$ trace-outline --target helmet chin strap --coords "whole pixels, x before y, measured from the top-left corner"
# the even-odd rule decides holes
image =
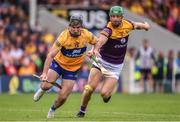
[[[120,24],[117,25],[113,24],[111,25],[115,28],[119,27]]]
[[[120,20],[118,24],[113,24],[112,19],[111,21],[112,25],[114,28],[121,27],[123,23],[122,24],[122,20]]]
[[[112,23],[112,25],[115,29],[116,28],[122,25],[121,21],[118,25]]]
[[[70,35],[73,37],[77,37],[81,35],[77,33],[78,34],[74,34],[70,32]]]

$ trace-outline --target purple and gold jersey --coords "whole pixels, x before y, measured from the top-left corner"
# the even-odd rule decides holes
[[[122,21],[122,25],[116,28],[113,27],[111,22],[109,22],[105,28],[101,31],[101,35],[102,34],[109,38],[108,39],[106,43],[101,47],[100,52],[101,55],[103,60],[107,61],[107,62],[115,64],[119,64],[123,63],[126,52],[128,40],[129,32],[133,30],[133,24],[127,20],[123,19]]]

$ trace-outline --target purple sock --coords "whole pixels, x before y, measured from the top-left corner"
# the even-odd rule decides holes
[[[82,106],[81,105],[80,110],[81,112],[85,113],[86,109],[86,107]]]

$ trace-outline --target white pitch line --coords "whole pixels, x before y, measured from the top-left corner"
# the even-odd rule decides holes
[[[95,114],[99,114],[98,113],[102,114],[106,114],[111,115],[109,114],[120,115],[129,115],[134,116],[132,115],[141,116],[167,116],[176,117],[180,118],[180,115],[170,114],[169,113],[165,114],[160,114],[156,113],[158,114],[148,113],[139,113],[135,112],[137,113],[122,112],[101,112],[103,111],[99,112],[101,111],[96,111]],[[78,111],[60,111],[63,113],[75,113]]]
[[[132,115],[139,116],[157,116],[155,117],[160,116],[158,117],[162,116],[166,116],[167,115],[168,116],[180,118],[180,115],[170,114],[169,113],[165,114],[160,114],[156,113],[158,114],[148,113],[150,114],[146,113],[139,113],[135,112],[137,113],[122,112],[105,112],[101,111],[100,113],[100,111],[96,111],[95,114],[99,114],[97,113],[104,114],[108,114],[108,115],[112,114],[117,115],[127,115],[134,116]],[[41,111],[46,112],[46,110],[42,110],[32,109],[18,109],[18,112],[40,112]],[[4,109],[6,108],[2,109],[1,107],[0,111],[3,112],[7,111],[12,112],[17,112],[17,109]],[[72,112],[72,114],[78,112],[76,111],[61,111],[59,112],[71,114]]]
[[[0,111],[4,111],[13,112],[37,112],[42,110],[29,109],[17,109],[19,110],[15,109],[8,109],[6,108],[2,109],[1,107]]]
[[[165,114],[156,114],[148,113],[150,114],[146,113],[136,113],[138,112],[134,113],[122,112],[102,112],[100,113],[107,114],[115,114],[119,115],[117,114],[122,115],[131,115],[144,116],[166,116],[166,115],[174,117],[179,117],[180,119],[180,115],[170,114],[169,113]]]

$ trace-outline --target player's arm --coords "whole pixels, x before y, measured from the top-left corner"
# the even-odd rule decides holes
[[[133,22],[134,29],[140,29],[149,30],[150,26],[147,22],[142,23],[140,22]]]
[[[104,35],[100,34],[99,39],[98,37],[98,41],[94,46],[94,51],[93,52],[97,57],[101,57],[101,55],[99,53],[100,48],[107,42],[108,39],[109,38]]]
[[[47,74],[51,63],[54,58],[61,48],[61,46],[59,42],[58,43],[58,39],[57,42],[56,40],[49,52],[47,56],[45,61],[42,75],[40,77],[41,80],[47,80]]]
[[[112,32],[113,31],[109,28],[104,28],[100,33],[99,38],[98,36],[97,42],[94,46],[94,53],[95,55],[100,57],[99,50],[107,41],[110,36],[111,36]]]
[[[91,50],[90,49],[87,53],[87,56],[90,57],[93,55],[94,49],[94,45],[92,45]]]
[[[87,53],[87,56],[90,57],[93,55],[94,49],[94,45],[98,44],[97,43],[97,37],[90,32],[89,35],[88,39],[89,37],[89,44],[91,44],[92,45],[91,50],[90,49]]]
[[[108,37],[102,34],[99,35],[101,36],[99,36],[97,44],[95,44],[94,49],[94,50],[98,50],[107,42],[108,38]]]

